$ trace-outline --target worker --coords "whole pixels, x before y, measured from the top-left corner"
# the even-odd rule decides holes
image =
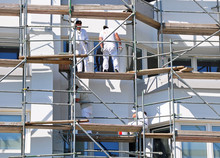
[[[117,56],[118,52],[117,51],[122,51],[121,41],[119,36],[116,32],[112,33],[112,30],[109,29],[108,26],[103,26],[103,30],[100,32],[99,36],[99,40],[101,41],[107,37],[106,42],[101,43],[100,46],[103,53],[103,70],[104,72],[108,72],[109,64],[109,55],[112,55],[112,57],[114,69],[115,72],[119,72],[118,58]],[[116,42],[113,41],[118,41],[118,50],[117,49]],[[110,42],[107,42],[108,41]]]
[[[82,94],[82,91],[86,91],[86,88],[82,87],[84,86],[78,85],[80,86],[76,85],[76,104],[79,105],[80,105],[81,115],[84,118],[89,120],[89,122],[91,122],[92,112],[92,107],[90,103],[85,103],[89,101],[89,98],[88,93],[83,92]],[[93,133],[90,131],[90,130],[86,132],[88,133]]]
[[[140,111],[136,112],[136,110],[132,110],[133,113],[132,118],[135,119],[127,124],[130,125],[143,125],[144,122],[145,128],[149,127],[148,126],[148,121],[147,114],[144,110],[144,112]],[[133,134],[133,132],[130,132],[130,134]],[[136,119],[137,117],[137,121]]]
[[[89,40],[86,30],[81,28],[82,24],[82,21],[78,20],[77,20],[75,24],[76,28],[76,55],[87,54],[88,52],[88,40]],[[82,72],[83,68],[83,66],[82,62],[84,62],[84,71],[87,72],[88,72],[88,57],[87,57],[77,65],[77,70],[78,72]],[[75,58],[77,59],[77,63],[82,59],[80,58]]]

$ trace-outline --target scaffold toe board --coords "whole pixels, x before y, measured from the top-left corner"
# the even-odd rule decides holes
[[[162,27],[163,27],[163,34],[175,34],[192,35],[210,35],[214,33],[219,30],[219,26],[216,24],[202,24],[178,23],[164,23]],[[218,35],[220,34],[215,34]]]
[[[135,76],[133,75],[135,74],[129,73],[131,74],[127,73],[126,73],[110,72],[77,72],[76,74],[79,78],[90,79],[108,79],[123,80],[133,80]]]
[[[220,72],[191,72],[193,73],[187,72],[175,72],[183,79],[212,79],[219,80],[220,78]],[[178,77],[174,75],[174,78],[176,78]]]
[[[165,73],[169,73],[171,69],[170,67],[165,67],[167,68],[159,68],[149,69],[141,70],[137,71],[137,75],[139,76],[146,75],[151,75]],[[182,69],[185,67],[183,66],[176,66],[178,67],[173,67],[173,70],[177,71]],[[130,71],[127,73],[135,73],[135,71]]]
[[[208,131],[193,131],[181,130],[177,130],[176,133],[176,141],[185,142],[218,142],[219,144],[220,140],[220,132]]]
[[[128,142],[132,143],[130,142],[135,142],[136,138],[135,136],[125,136],[121,135],[117,136],[111,136],[95,135],[91,135],[94,140],[98,142]],[[87,142],[91,142],[92,140],[87,136],[77,135],[76,137],[76,141]]]
[[[89,123],[80,123],[80,126],[86,130],[99,131],[109,131],[116,132],[120,131],[127,132],[140,132],[142,130],[142,126],[140,125],[123,125],[109,124],[105,124]],[[76,126],[79,131],[81,129],[77,126]]]

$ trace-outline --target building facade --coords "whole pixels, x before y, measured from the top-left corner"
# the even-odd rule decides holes
[[[0,137],[0,157],[4,158],[12,156],[36,155],[43,155],[47,157],[57,156],[64,157],[79,156],[83,157],[90,156],[125,157],[138,156],[134,151],[141,151],[148,157],[175,157],[182,158],[189,157],[220,158],[218,134],[220,130],[219,113],[219,96],[220,92],[219,81],[219,43],[218,30],[215,25],[219,24],[218,9],[218,1],[212,0],[200,1],[172,0],[160,1],[128,0],[122,1],[96,0],[92,1],[86,0],[75,1],[59,0],[44,0],[15,1],[11,0],[6,2],[0,0],[1,9],[0,48],[1,67],[0,98],[0,122],[2,122]],[[119,73],[112,73],[112,60],[109,61],[110,68],[108,73],[101,72],[102,59],[98,52],[99,34],[104,25],[116,30],[122,41],[123,51],[119,53]],[[128,141],[119,139],[108,141],[99,139],[103,134],[107,138],[121,136],[120,130],[100,131],[102,126],[127,125],[132,119],[132,108],[142,112],[142,104],[148,116],[148,124],[146,132],[161,135],[157,138],[146,137],[141,145],[139,140],[139,147],[134,135],[127,128],[121,135],[133,139]],[[75,70],[74,57],[66,59],[51,57],[58,55],[65,55],[74,53],[74,31],[74,24],[75,20],[81,20],[83,28],[87,31],[89,39],[88,44],[89,75],[82,77],[87,73],[78,74]],[[48,121],[73,120],[88,119],[88,124],[100,124],[96,129],[86,129],[87,133],[82,132],[75,121],[70,124],[62,123],[57,125]],[[190,72],[180,72],[188,70],[173,70],[170,66],[181,66],[188,67]],[[171,138],[162,138],[163,133],[171,134]],[[89,135],[98,140],[96,143],[88,139]],[[19,59],[18,63],[13,66],[8,63]],[[185,140],[181,136],[189,131],[193,132],[185,136]],[[130,73],[134,74],[130,80],[126,78]],[[86,110],[90,114],[86,117],[82,111]],[[163,70],[170,67],[169,71],[158,72],[159,69]],[[108,152],[97,152],[100,147]],[[66,60],[73,63],[65,65]],[[67,125],[72,126],[68,131]],[[214,134],[214,139],[209,137]],[[83,136],[88,136],[84,141]],[[71,1],[72,7],[68,7]],[[79,91],[75,88],[79,85]],[[113,17],[114,13],[119,15]],[[78,154],[73,154],[74,150]],[[124,20],[129,16],[128,20]]]

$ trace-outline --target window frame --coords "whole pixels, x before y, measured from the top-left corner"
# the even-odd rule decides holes
[[[3,108],[2,110],[1,108],[0,115],[18,115],[22,117],[22,110],[20,109],[7,109]],[[25,149],[26,153],[30,153],[31,145],[31,134],[30,129],[26,129],[25,143],[26,143]],[[0,153],[4,154],[7,153],[21,153],[21,149],[0,149]],[[26,117],[27,121],[30,121],[30,110],[26,110]]]

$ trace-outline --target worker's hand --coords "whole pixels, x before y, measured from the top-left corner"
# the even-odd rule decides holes
[[[80,41],[77,41],[75,42],[77,46],[78,45],[80,44]]]
[[[101,50],[102,54],[104,52],[104,48],[102,46]]]
[[[84,44],[87,45],[89,43],[86,41],[84,41]]]
[[[121,53],[123,49],[123,48],[120,44],[118,47],[118,53]]]

